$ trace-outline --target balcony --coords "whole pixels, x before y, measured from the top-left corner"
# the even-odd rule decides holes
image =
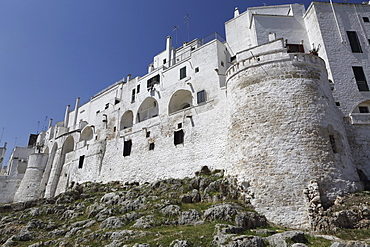
[[[362,125],[366,124],[370,124],[370,113],[353,113],[350,115],[351,121],[351,123],[354,124],[362,124]]]

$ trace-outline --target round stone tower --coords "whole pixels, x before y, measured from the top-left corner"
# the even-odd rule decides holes
[[[316,210],[321,210],[330,205],[338,195],[358,189],[360,184],[356,169],[353,164],[349,147],[343,123],[343,119],[333,99],[325,67],[324,61],[317,56],[300,53],[286,53],[285,49],[258,55],[257,52],[245,51],[237,55],[237,62],[227,70],[227,91],[229,103],[230,119],[230,125],[228,131],[230,158],[233,167],[229,174],[237,175],[239,181],[247,196],[258,212],[263,213],[271,222],[292,227],[310,227],[310,218]]]

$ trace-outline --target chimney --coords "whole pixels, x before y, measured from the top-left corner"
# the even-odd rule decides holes
[[[172,45],[172,40],[171,36],[167,36],[166,45],[166,53],[167,55],[166,59],[168,60],[168,67],[172,66],[171,65],[171,58],[172,58],[171,56],[173,48]]]
[[[234,18],[240,15],[238,7],[236,7],[234,13]]]
[[[70,105],[67,105],[65,113],[64,123],[64,127],[66,127],[67,129],[68,125],[69,119]]]
[[[127,81],[128,83],[131,79],[131,74],[128,74],[127,77]]]
[[[74,125],[76,125],[77,121],[79,106],[80,101],[80,97],[78,97],[77,96],[75,105],[74,120]]]

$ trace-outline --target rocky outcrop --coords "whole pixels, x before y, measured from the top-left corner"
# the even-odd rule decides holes
[[[0,246],[31,246],[35,247],[48,246],[183,246],[291,246],[299,247],[308,246],[315,246],[308,234],[298,231],[273,230],[264,216],[255,212],[239,193],[234,180],[223,176],[222,171],[213,171],[205,168],[193,178],[180,179],[171,179],[145,184],[112,182],[107,184],[91,183],[76,185],[68,191],[54,198],[12,204],[0,205]],[[367,217],[364,199],[362,205],[358,204],[356,209],[344,209],[345,201],[337,204],[342,205],[336,212],[332,211],[334,222],[339,222],[341,226],[358,227],[362,217]],[[354,244],[366,244],[366,242],[346,242],[339,239],[333,239],[330,244],[335,244],[339,246],[367,246]],[[191,200],[184,200],[185,196],[190,196]]]

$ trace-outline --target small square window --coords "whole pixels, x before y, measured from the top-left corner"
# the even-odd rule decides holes
[[[163,59],[163,64],[166,64],[166,59]]]
[[[184,134],[183,130],[178,130],[180,131],[175,131],[174,134],[174,145],[183,144],[184,140]]]
[[[335,102],[336,104],[336,106],[340,106],[340,102]]]
[[[225,62],[221,61],[221,66],[224,67],[224,63]]]
[[[197,103],[199,104],[206,101],[206,91],[204,90],[197,92]]]
[[[369,113],[369,108],[366,106],[359,106],[359,112],[362,113]]]
[[[116,98],[115,101],[114,105],[115,103],[115,105],[121,102],[120,101],[120,100]]]
[[[186,67],[184,67],[180,69],[180,80],[186,77]]]
[[[149,146],[149,150],[154,150],[155,144],[154,143],[150,143]]]
[[[178,123],[178,127],[177,125],[178,129],[180,129],[182,128],[182,123]]]
[[[113,131],[114,132],[116,132],[116,126],[114,126]]]
[[[147,131],[146,134],[146,138],[149,138],[150,136],[150,131]]]
[[[370,22],[368,17],[363,17],[363,21],[366,22]]]
[[[138,95],[140,92],[140,85],[141,84],[137,85],[136,92]]]
[[[196,67],[195,69],[195,73],[199,72],[199,67]]]
[[[105,105],[105,109],[108,109],[109,107],[109,103],[106,103]]]

